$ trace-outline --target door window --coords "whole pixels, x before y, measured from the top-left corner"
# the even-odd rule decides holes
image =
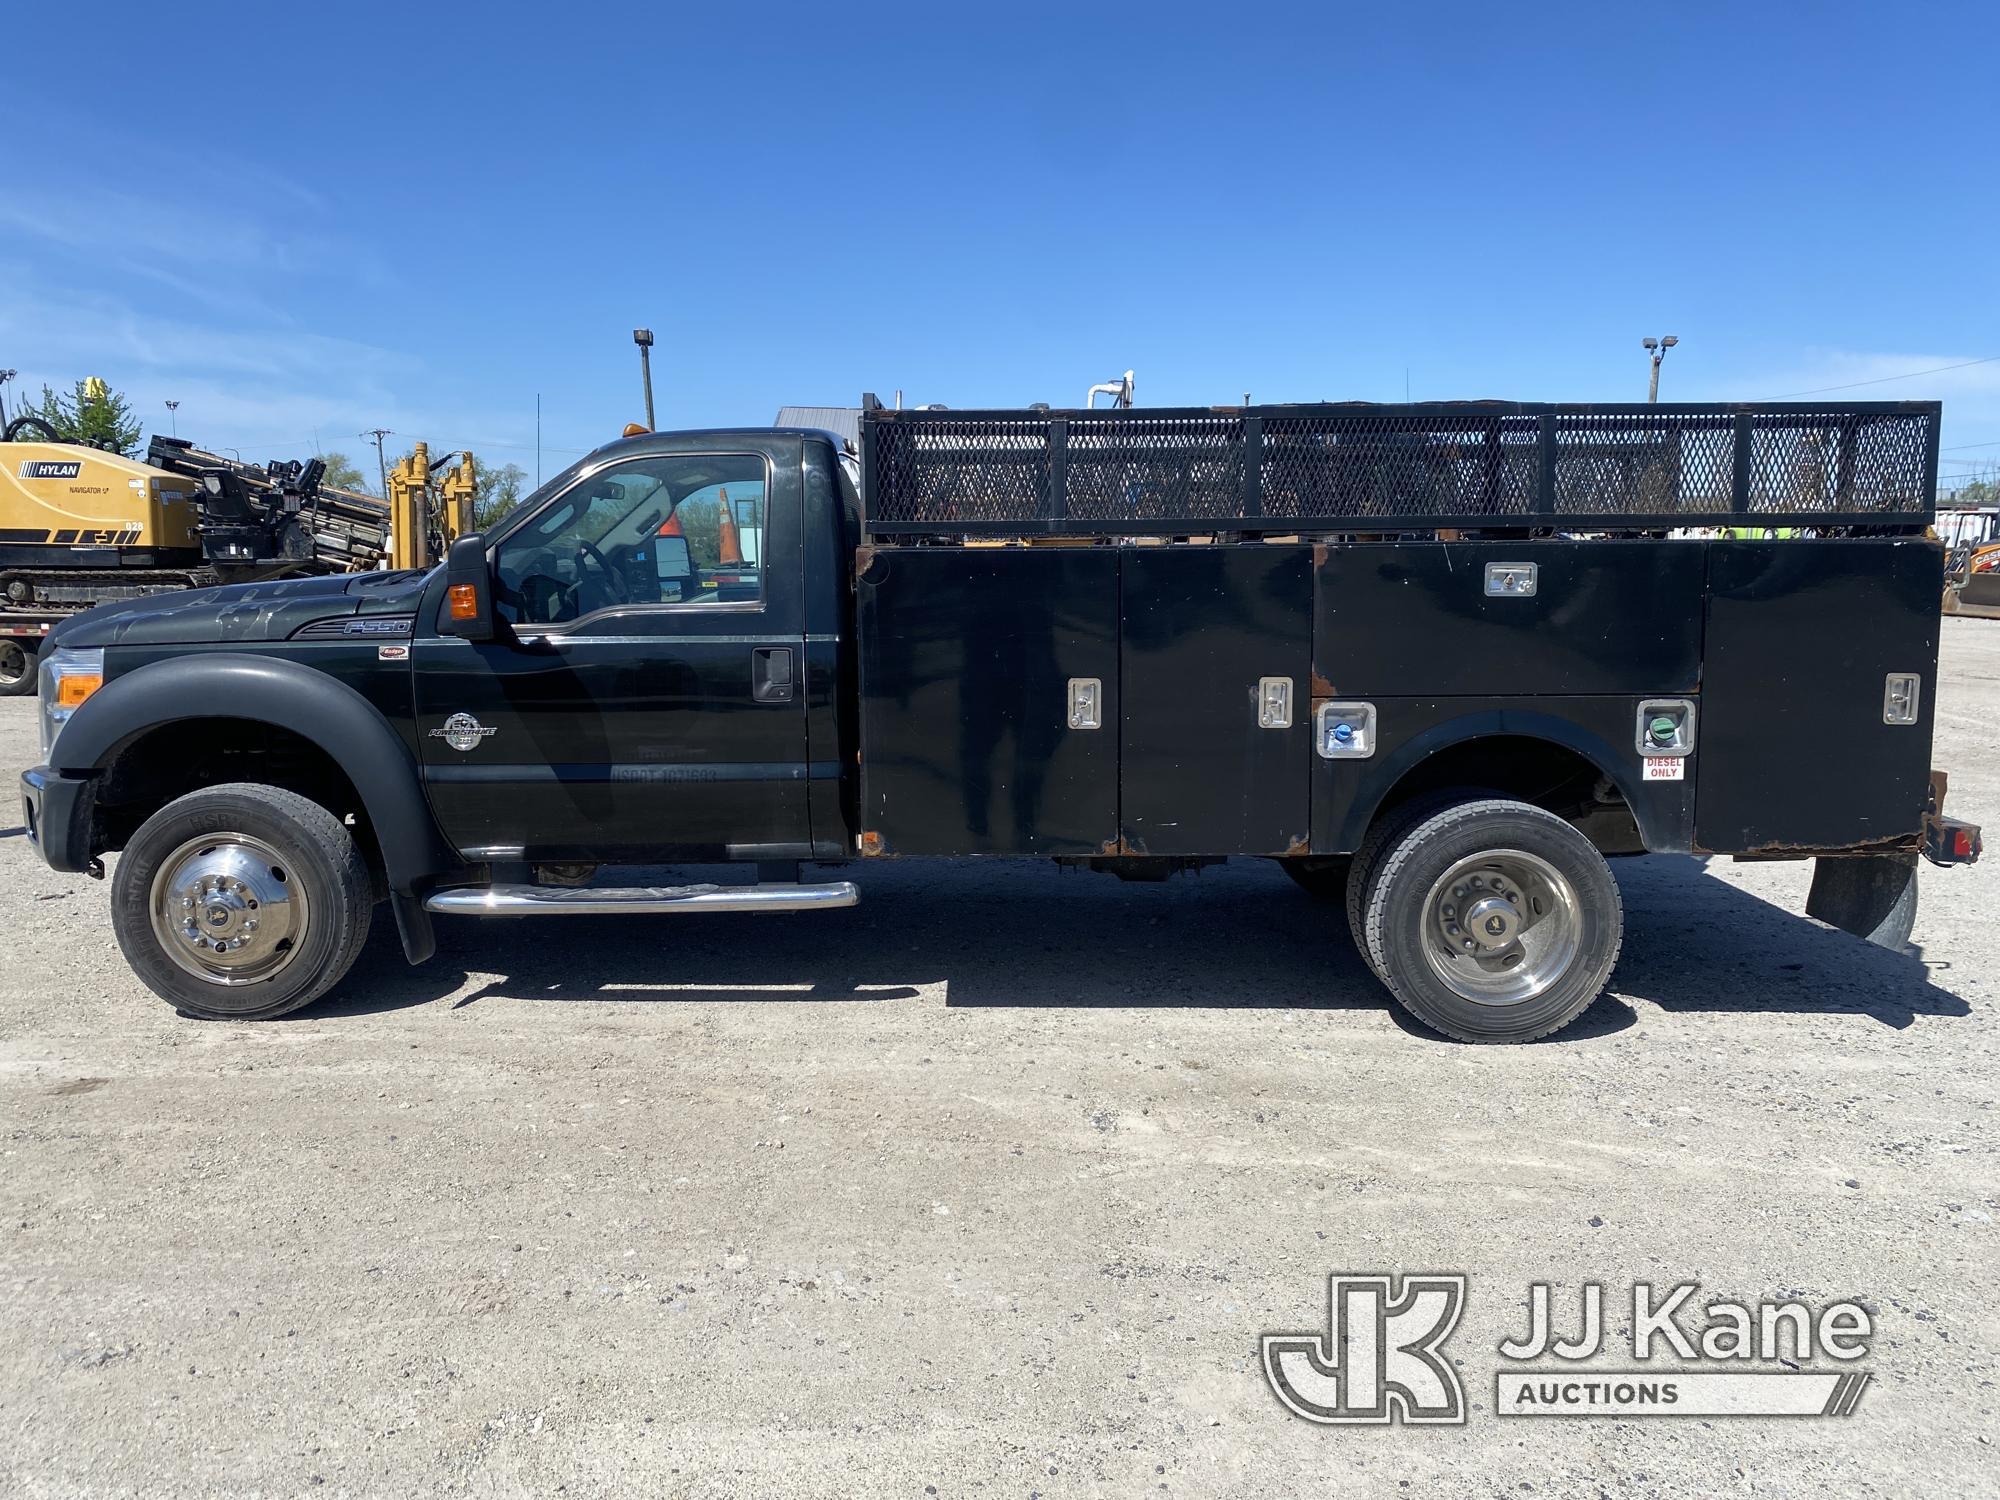
[[[516,625],[559,624],[606,609],[651,606],[682,608],[760,607],[763,599],[762,571],[767,465],[761,455],[662,455],[614,465],[580,480],[499,544],[495,563],[497,612]]]

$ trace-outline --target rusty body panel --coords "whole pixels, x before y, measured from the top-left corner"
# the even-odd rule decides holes
[[[1245,544],[1197,548],[1137,547],[1125,550],[1121,566],[1119,830],[1127,845],[1150,854],[1203,855],[1238,853],[1282,854],[1308,840],[1311,727],[1307,704],[1312,608],[1310,553],[1304,546]],[[1261,723],[1259,684],[1272,679],[1286,684],[1287,706],[1282,727]]]
[[[1708,602],[1697,776],[1696,848],[1717,853],[1798,853],[1916,847],[1930,795],[1930,754],[1935,693],[1943,548],[1922,539],[1782,539],[1708,543]],[[1917,672],[1922,686],[1916,723],[1884,723],[1884,683],[1889,672]]]
[[[1316,549],[1314,642],[1315,696],[1361,698],[1383,695],[1693,694],[1699,689],[1705,542],[1697,540],[1404,542]],[[1525,597],[1487,594],[1487,565],[1529,564],[1536,568],[1536,589]]]
[[[897,855],[1090,855],[1118,838],[1118,552],[1109,548],[878,547],[857,585],[861,763],[861,827],[876,837],[875,852]],[[1066,720],[1071,678],[1097,681],[1102,728],[1072,731]]]
[[[1124,859],[1243,854],[1332,857],[1354,850],[1378,808],[1449,761],[1465,785],[1534,778],[1517,765],[1535,744],[1557,748],[1571,784],[1543,789],[1610,852],[1689,851],[1767,858],[1908,851],[1923,841],[1942,553],[1921,539],[1792,537],[1768,541],[1566,538],[983,547],[880,545],[860,552],[861,773],[867,854],[1050,854]],[[1695,704],[1695,745],[1678,778],[1649,777],[1637,741],[1642,703],[1667,699]],[[1313,744],[1315,708],[1330,702],[1373,704],[1379,737],[1368,758],[1324,758]],[[1919,723],[1883,723],[1883,674],[1913,670],[1925,683]],[[1063,719],[1070,678],[1098,681],[1101,729],[1073,729]],[[1290,683],[1290,724],[1259,726],[1259,683]],[[1535,570],[1533,592],[1491,593],[1488,567]]]
[[[1380,733],[1375,753],[1366,759],[1314,759],[1312,770],[1312,847],[1318,855],[1353,853],[1378,809],[1413,775],[1421,775],[1427,763],[1449,751],[1462,757],[1459,785],[1478,786],[1484,768],[1497,780],[1526,744],[1558,745],[1586,767],[1568,787],[1551,780],[1542,790],[1565,803],[1564,812],[1582,817],[1595,805],[1629,807],[1647,851],[1686,852],[1691,846],[1695,817],[1695,784],[1692,771],[1680,781],[1646,780],[1633,737],[1641,695],[1548,695],[1536,698],[1496,695],[1375,698]]]

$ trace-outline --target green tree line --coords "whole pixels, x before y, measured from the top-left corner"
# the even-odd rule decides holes
[[[90,445],[129,456],[137,455],[142,427],[125,397],[95,377],[77,380],[71,389],[60,392],[44,383],[39,401],[24,400],[16,411],[10,413],[10,420],[24,416],[38,418],[55,432],[59,441]]]

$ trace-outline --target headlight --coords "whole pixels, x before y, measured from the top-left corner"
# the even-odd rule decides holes
[[[46,760],[62,726],[72,716],[72,712],[103,684],[103,649],[80,649],[58,648],[44,657],[39,668],[38,689],[42,723],[41,734],[43,755]]]

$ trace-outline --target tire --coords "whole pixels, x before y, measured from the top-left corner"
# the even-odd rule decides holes
[[[1622,940],[1622,900],[1607,863],[1589,840],[1561,818],[1529,804],[1503,799],[1483,799],[1449,806],[1404,829],[1381,859],[1369,889],[1364,916],[1366,949],[1393,998],[1426,1026],[1463,1042],[1502,1043],[1528,1042],[1567,1026],[1598,998],[1611,976]]]
[[[1370,952],[1365,925],[1366,905],[1372,883],[1391,847],[1410,829],[1436,813],[1457,804],[1497,794],[1474,789],[1452,789],[1421,794],[1377,817],[1364,835],[1352,860],[1345,896],[1345,909],[1350,935],[1357,951],[1378,977],[1383,977],[1379,960]]]
[[[0,697],[14,697],[34,694],[36,690],[36,653],[23,646],[18,638],[0,636]]]
[[[1343,899],[1348,883],[1351,859],[1345,856],[1309,856],[1279,859],[1278,863],[1287,875],[1303,890],[1315,899],[1330,902]]]
[[[347,828],[325,808],[293,792],[260,784],[231,783],[200,790],[169,803],[142,824],[117,862],[112,889],[112,921],[121,950],[143,983],[185,1015],[216,1020],[267,1020],[303,1008],[333,987],[349,970],[367,936],[373,906],[368,869]],[[219,953],[209,946],[213,940],[232,945]]]

